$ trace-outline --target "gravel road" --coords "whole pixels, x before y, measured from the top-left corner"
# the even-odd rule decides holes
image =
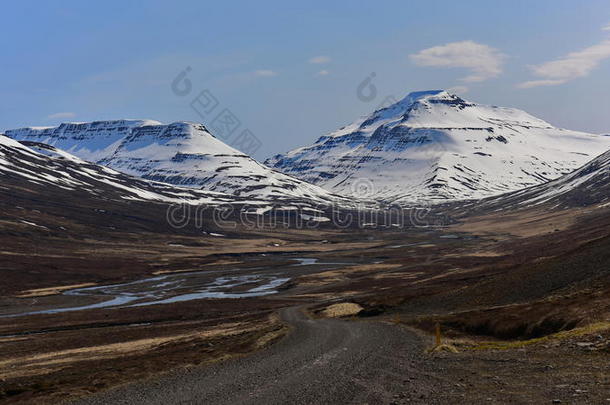
[[[417,402],[434,403],[432,394],[438,381],[422,372],[418,364],[421,360],[423,349],[420,339],[414,334],[394,325],[370,321],[346,321],[335,319],[308,320],[298,308],[288,308],[281,312],[282,319],[294,327],[291,333],[279,342],[266,349],[244,358],[237,358],[210,366],[180,370],[158,378],[121,387],[80,400],[76,404],[337,404],[351,403],[367,404]]]

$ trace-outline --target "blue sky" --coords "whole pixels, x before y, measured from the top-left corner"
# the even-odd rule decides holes
[[[428,1],[350,1],[322,2],[248,1],[238,2],[166,1],[133,2],[29,1],[1,3],[0,45],[3,52],[0,86],[0,128],[55,125],[61,122],[124,118],[150,118],[165,122],[184,120],[210,122],[214,116],[199,117],[189,104],[205,88],[218,100],[219,108],[228,108],[263,144],[254,157],[261,158],[304,145],[374,109],[388,96],[399,98],[413,90],[453,88],[471,101],[521,108],[560,127],[610,134],[610,2],[606,1]],[[188,66],[192,90],[185,96],[176,95],[170,86],[175,77]],[[357,97],[357,87],[374,72],[375,97]]]

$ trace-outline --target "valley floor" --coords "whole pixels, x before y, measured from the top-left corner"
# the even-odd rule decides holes
[[[215,398],[215,402],[271,402],[291,398],[296,403],[334,402],[377,403],[605,403],[610,397],[610,220],[606,209],[595,213],[565,212],[561,215],[538,213],[511,218],[493,217],[477,218],[446,228],[336,231],[332,230],[273,231],[225,237],[209,237],[129,234],[104,240],[85,239],[69,241],[23,233],[23,228],[4,232],[0,275],[5,281],[0,302],[0,401],[7,403],[53,403],[80,399],[87,402],[161,403]],[[429,352],[435,324],[441,325],[444,340],[459,352]],[[346,319],[322,319],[334,313],[327,308],[335,303],[351,303],[362,309],[357,316],[345,312]],[[203,291],[226,294],[217,298],[174,299]],[[135,295],[138,299],[105,307],[111,299]],[[44,240],[32,253],[31,240]],[[248,294],[271,290],[269,295]],[[222,284],[227,279],[245,282]],[[268,280],[282,281],[272,286]]]

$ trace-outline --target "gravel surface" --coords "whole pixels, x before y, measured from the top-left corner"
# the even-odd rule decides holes
[[[364,321],[344,321],[336,319],[309,320],[298,308],[289,308],[281,311],[282,318],[293,327],[293,331],[278,343],[251,356],[234,359],[210,366],[179,370],[161,377],[113,389],[75,402],[77,404],[173,404],[178,403],[207,404],[336,404],[350,403],[367,404],[416,402],[435,403],[433,392],[438,390],[438,380],[419,371],[424,349],[418,336],[392,324]]]

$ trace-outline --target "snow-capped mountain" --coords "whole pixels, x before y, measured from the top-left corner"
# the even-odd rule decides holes
[[[64,151],[48,145],[34,142],[18,142],[0,134],[0,174],[3,186],[13,182],[25,190],[30,185],[42,186],[52,189],[60,189],[66,192],[76,191],[105,199],[126,200],[156,201],[168,203],[214,204],[218,205],[236,201],[235,197],[226,194],[171,186],[139,179],[96,164],[84,161]]]
[[[579,207],[610,206],[610,150],[599,156],[578,169],[553,181],[515,192],[469,203],[460,207],[460,209],[467,208],[482,211],[494,212],[534,207],[543,205],[552,209],[561,209]]]
[[[518,190],[555,179],[578,168],[601,152],[610,149],[610,137],[555,128],[549,123],[516,109],[476,104],[441,90],[411,93],[398,102],[318,139],[313,145],[296,149],[269,159],[264,163],[281,171],[340,194],[372,197],[394,202],[409,203],[425,202],[440,203],[445,201],[481,198]]]
[[[28,141],[19,142],[0,134],[0,210],[5,217],[12,215],[18,225],[22,223],[40,229],[61,229],[62,223],[69,223],[75,233],[83,223],[106,229],[160,229],[171,230],[182,229],[188,233],[209,233],[210,229],[225,229],[229,232],[279,226],[289,227],[335,226],[330,218],[341,211],[341,218],[349,217],[352,210],[361,206],[345,198],[332,196],[332,200],[311,199],[302,197],[260,198],[249,196],[240,196],[188,187],[177,186],[139,178],[93,163],[85,161],[65,151],[43,143]],[[375,209],[377,204],[371,203],[364,208]]]
[[[65,123],[55,127],[32,127],[5,131],[6,135],[16,140],[44,143],[63,150],[84,160],[108,167],[120,172],[150,180],[182,186],[199,188],[239,196],[245,196],[270,200],[298,198],[327,201],[336,199],[328,191],[268,168],[214,137],[203,125],[189,122],[177,122],[166,125],[151,120],[117,120],[82,123]]]

